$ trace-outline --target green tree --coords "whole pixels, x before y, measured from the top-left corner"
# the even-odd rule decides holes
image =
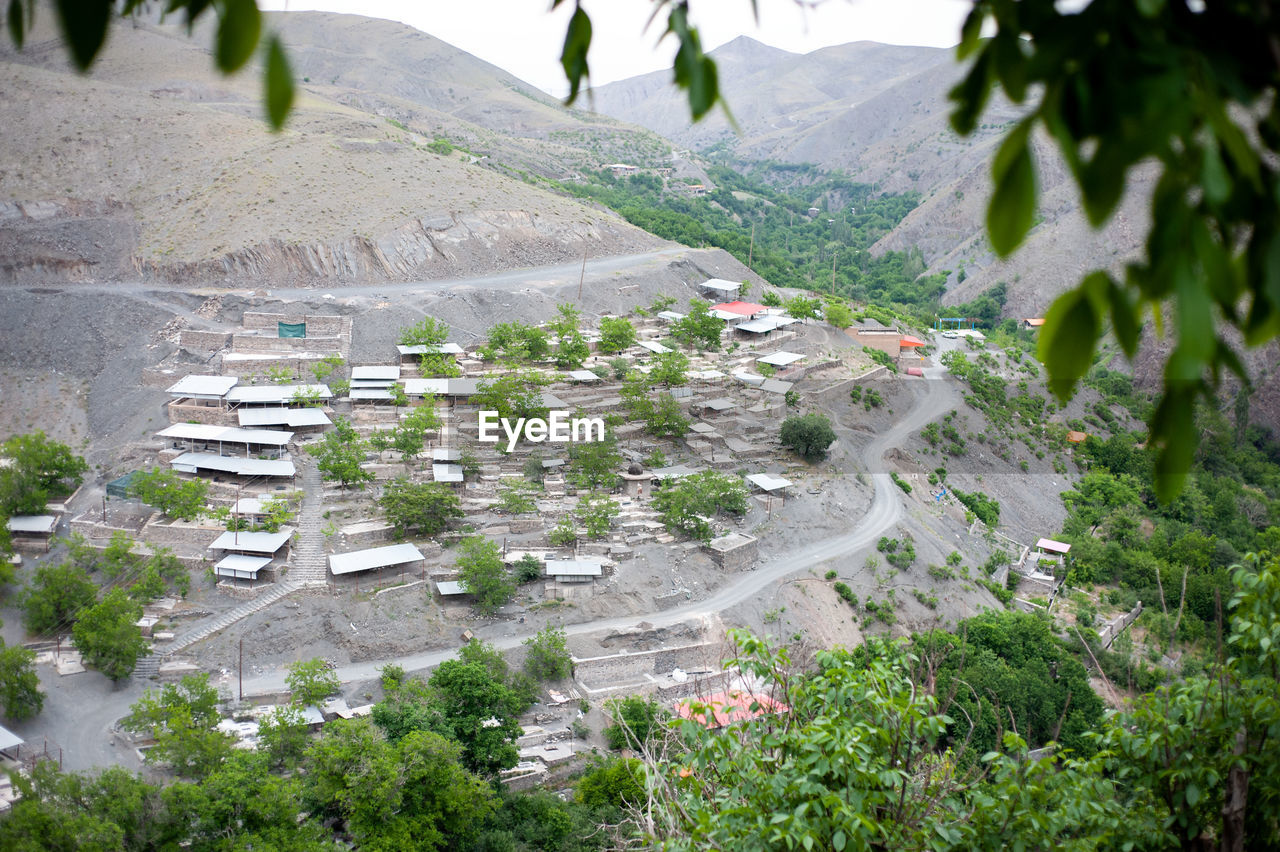
[[[16,720],[21,720],[38,714],[43,708],[44,695],[39,688],[39,679],[35,669],[35,653],[21,646],[6,646],[0,639],[0,704],[6,717]]]
[[[661,392],[653,401],[644,418],[646,432],[653,436],[679,439],[687,435],[691,427],[691,421],[684,413],[678,401],[671,393]]]
[[[620,513],[620,508],[617,502],[597,491],[580,497],[575,513],[585,529],[587,537],[591,539],[599,539],[607,536],[613,521]]]
[[[41,514],[50,498],[68,495],[82,482],[88,466],[84,459],[74,454],[70,448],[58,442],[49,440],[42,430],[31,433],[14,436],[0,443],[0,458],[9,459],[8,464],[0,468],[0,515]]]
[[[836,435],[828,418],[823,414],[812,413],[804,415],[787,418],[780,427],[780,440],[783,445],[791,449],[807,460],[818,460],[826,457],[829,446],[836,440]]]
[[[545,329],[515,321],[496,324],[490,329],[486,345],[481,349],[481,353],[486,360],[501,360],[516,363],[527,363],[546,359],[550,352],[550,346]]]
[[[299,764],[311,739],[308,724],[299,707],[287,705],[277,707],[260,719],[258,734],[258,750],[273,768],[291,770]]]
[[[690,310],[686,316],[672,324],[671,331],[672,336],[686,347],[716,351],[720,349],[724,325],[723,321],[711,315],[709,303],[702,299],[690,299]]]
[[[427,536],[433,536],[443,532],[451,521],[464,516],[458,495],[449,485],[437,482],[415,483],[399,477],[387,484],[378,500],[388,522],[394,526],[397,535],[402,537],[412,532]]]
[[[83,568],[68,561],[58,565],[42,564],[36,566],[33,577],[22,595],[22,604],[24,611],[24,624],[31,633],[44,635],[68,629],[84,609],[93,605],[97,597],[96,587]]]
[[[428,683],[432,691],[433,702],[439,707],[446,730],[440,731],[463,747],[463,764],[472,771],[488,778],[516,764],[519,755],[513,741],[522,733],[515,716],[524,709],[520,697],[482,664],[447,660],[434,671]]]
[[[460,545],[457,563],[459,579],[462,585],[473,597],[476,608],[486,615],[493,615],[512,598],[516,590],[516,586],[502,560],[498,546],[494,541],[478,536],[466,538]]]
[[[510,514],[525,514],[537,511],[537,507],[534,495],[536,490],[523,483],[519,484],[500,486],[499,499],[497,506],[502,512]]]
[[[617,440],[612,430],[606,429],[604,441],[577,442],[570,445],[568,477],[578,489],[593,489],[612,488],[618,480],[620,468],[623,460],[617,444]]]
[[[379,729],[368,719],[339,720],[325,725],[321,738],[310,746],[303,761],[306,782],[303,792],[303,801],[316,815],[342,820],[352,836],[362,842],[380,836],[384,826],[394,819],[400,803],[401,780],[398,754]]]
[[[328,697],[339,690],[340,683],[336,674],[322,658],[313,658],[309,660],[293,662],[289,665],[285,681],[290,692],[292,702],[299,706],[319,705]]]
[[[816,299],[812,299],[801,295],[797,295],[785,301],[785,309],[789,315],[798,319],[818,318],[821,308],[821,303]]]
[[[721,512],[738,515],[745,513],[747,508],[747,491],[741,480],[713,471],[703,471],[684,478],[655,492],[653,502],[664,525],[672,532],[681,532],[704,541],[710,541],[713,531],[709,520]]]
[[[83,610],[72,628],[72,638],[85,663],[97,669],[114,681],[128,677],[136,666],[138,658],[147,652],[149,645],[136,624],[143,614],[142,605],[130,598],[124,590],[117,587],[107,592],[99,602]]]
[[[689,358],[681,352],[675,350],[654,355],[650,360],[651,369],[648,375],[648,383],[652,385],[661,384],[667,387],[683,386],[688,383],[687,372],[689,364]]]
[[[600,351],[609,354],[621,353],[635,344],[637,337],[635,329],[630,320],[624,317],[606,317],[601,318],[599,327],[600,335],[599,347]]]
[[[498,376],[490,376],[479,381],[477,393],[471,399],[472,404],[482,410],[496,411],[499,417],[513,419],[518,418],[547,417],[548,408],[543,401],[542,389],[548,382],[545,376],[529,371]]]
[[[370,439],[370,445],[376,450],[381,451],[390,449],[400,453],[404,463],[408,465],[421,453],[425,445],[427,434],[440,428],[441,422],[433,406],[425,403],[410,410],[395,426],[392,430],[376,432]]]
[[[663,726],[668,718],[668,714],[660,708],[656,702],[636,696],[631,696],[621,699],[612,699],[606,702],[605,708],[612,722],[602,731],[610,748],[617,750],[624,748],[638,750],[648,744],[652,735]]]
[[[646,804],[646,796],[643,764],[640,760],[603,756],[594,756],[589,761],[586,769],[575,787],[575,800],[591,807],[619,809],[630,807],[640,807]]]
[[[363,488],[363,483],[374,480],[374,475],[361,466],[366,458],[367,444],[345,418],[335,417],[333,422],[334,428],[325,432],[321,440],[306,447],[307,452],[316,458],[318,467],[325,479],[338,482],[345,489],[351,486]]]
[[[838,328],[847,328],[851,326],[855,320],[854,313],[847,305],[842,302],[828,302],[823,309],[824,317],[828,323]]]
[[[398,341],[401,345],[431,347],[420,355],[419,372],[423,377],[452,377],[461,375],[461,371],[453,357],[437,350],[447,342],[448,334],[447,324],[431,316],[425,316],[418,324],[401,330]]]
[[[208,481],[198,478],[184,479],[170,469],[153,468],[135,473],[128,486],[128,495],[158,509],[170,517],[193,522],[208,511]]]
[[[343,358],[340,354],[334,353],[324,357],[310,365],[310,369],[316,382],[324,382],[337,371],[341,369],[345,363]]]
[[[523,643],[527,650],[524,668],[529,675],[539,681],[550,681],[561,680],[569,676],[572,666],[572,660],[566,644],[566,636],[563,629],[549,625]]]
[[[178,684],[166,684],[158,693],[150,689],[132,706],[130,715],[121,722],[128,730],[149,735],[156,743],[147,753],[147,761],[167,763],[181,776],[193,778],[202,778],[213,772],[232,751],[233,738],[215,728],[220,720],[217,691],[209,682],[207,673],[186,675]]]

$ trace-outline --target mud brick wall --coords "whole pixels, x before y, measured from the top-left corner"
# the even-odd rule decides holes
[[[648,676],[656,677],[669,674],[676,668],[691,670],[720,670],[719,645],[697,644],[657,650],[574,660],[575,678],[587,689],[597,691],[629,687],[648,682]]]
[[[316,352],[341,354],[345,348],[345,340],[336,336],[330,336],[299,338],[283,338],[237,333],[233,335],[232,347],[235,352],[276,352],[287,353]]]
[[[169,547],[182,546],[189,548],[205,548],[225,530],[220,526],[202,526],[151,522],[144,527],[139,537],[151,544]]]
[[[244,329],[276,331],[278,322],[294,323],[306,322],[308,336],[336,336],[350,332],[351,320],[346,317],[334,315],[314,315],[293,313],[245,312],[242,321]]]

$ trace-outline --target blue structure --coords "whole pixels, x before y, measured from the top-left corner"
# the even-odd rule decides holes
[[[968,329],[972,330],[976,328],[974,320],[969,318],[945,318],[939,317],[935,323],[934,329],[938,331],[947,330],[960,330],[964,324],[968,323]],[[944,323],[953,324],[949,325],[944,328]]]

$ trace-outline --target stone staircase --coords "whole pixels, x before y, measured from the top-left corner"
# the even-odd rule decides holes
[[[161,659],[156,653],[152,652],[138,659],[134,670],[131,676],[136,682],[142,682],[149,681],[157,676]]]
[[[322,506],[322,480],[314,463],[308,459],[301,462],[301,481],[304,491],[304,497],[297,519],[297,531],[293,551],[292,565],[286,575],[252,599],[216,617],[198,623],[185,633],[178,636],[164,648],[163,654],[170,655],[188,647],[275,603],[293,592],[308,588],[326,587],[327,583],[327,560],[324,552]],[[155,666],[159,666],[159,657],[149,657],[155,660]]]

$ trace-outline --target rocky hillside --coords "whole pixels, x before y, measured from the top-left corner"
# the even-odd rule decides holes
[[[1057,293],[1089,268],[1119,265],[1135,252],[1145,220],[1146,185],[1142,179],[1107,231],[1095,234],[1084,221],[1067,174],[1047,144],[1037,144],[1041,165],[1042,217],[1023,251],[1008,261],[996,261],[982,233],[989,188],[988,165],[1005,129],[1019,116],[1015,106],[996,98],[973,136],[959,139],[949,128],[947,93],[963,73],[951,50],[891,46],[859,41],[798,56],[741,38],[712,52],[725,72],[720,77],[741,132],[739,136],[720,113],[693,127],[684,117],[678,92],[658,85],[664,75],[647,75],[596,89],[596,105],[602,112],[644,125],[694,149],[722,143],[739,159],[809,162],[843,170],[886,191],[920,190],[924,203],[877,247],[882,250],[921,247],[932,271],[951,270],[948,302],[964,302],[1001,280],[1009,283],[1009,315],[1038,316]]]
[[[0,159],[0,281],[143,279],[158,282],[287,284],[436,278],[592,256],[646,250],[661,242],[608,213],[555,196],[518,179],[522,172],[556,175],[626,156],[641,161],[666,155],[669,146],[649,131],[562,107],[508,74],[407,26],[351,16],[291,12],[271,18],[286,36],[302,91],[286,131],[271,135],[260,117],[260,77],[252,70],[227,79],[213,71],[206,34],[189,39],[179,28],[144,23],[114,28],[105,53],[88,78],[71,72],[51,28],[35,31],[24,51],[0,50],[0,119],[6,128],[5,156]]]

